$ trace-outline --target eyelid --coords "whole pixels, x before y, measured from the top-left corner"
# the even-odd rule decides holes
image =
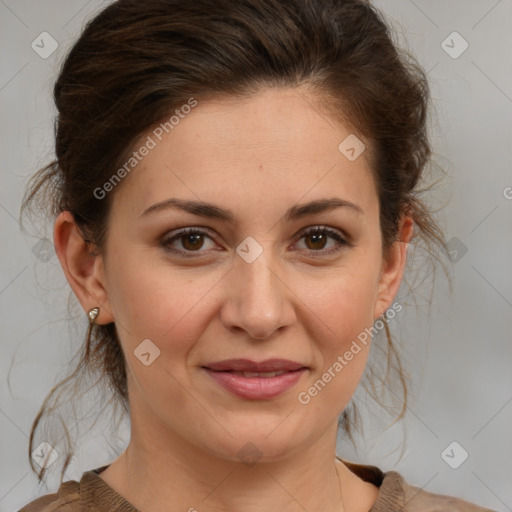
[[[306,234],[317,231],[324,231],[331,236],[335,235],[341,238],[346,244],[351,245],[351,237],[345,230],[338,228],[334,228],[326,225],[320,224],[312,225],[302,229],[298,234],[297,237],[299,239]]]
[[[215,232],[208,227],[200,226],[188,226],[186,227],[173,229],[165,234],[160,238],[159,245],[160,245],[171,252],[180,253],[185,253],[193,255],[193,251],[184,251],[177,249],[168,249],[171,242],[178,240],[182,237],[188,234],[198,234],[205,235],[215,241]],[[199,254],[204,253],[204,250],[196,252]]]
[[[352,247],[353,245],[351,238],[344,230],[320,224],[313,224],[302,229],[294,237],[294,245],[306,235],[317,232],[321,232],[326,233],[328,237],[333,238],[338,243],[337,247],[324,250],[319,250],[301,249],[314,257],[328,256],[332,254],[337,253],[345,246]],[[186,226],[188,227],[178,228],[172,230],[163,236],[159,244],[166,250],[172,253],[180,255],[187,255],[184,257],[199,257],[206,254],[207,250],[190,251],[186,251],[178,249],[170,248],[170,243],[175,241],[188,234],[199,234],[206,235],[215,242],[216,234],[212,229],[202,226]]]
[[[331,248],[317,251],[308,249],[305,249],[306,253],[313,258],[317,257],[319,258],[331,256],[340,253],[345,248],[354,246],[351,237],[347,235],[345,231],[338,228],[334,228],[324,225],[313,225],[305,228],[300,231],[297,236],[294,244],[301,240],[305,236],[317,232],[325,233],[328,237],[333,239],[337,242],[336,246]]]

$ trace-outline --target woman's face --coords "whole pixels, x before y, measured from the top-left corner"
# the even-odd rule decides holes
[[[354,159],[359,150],[339,146],[352,132],[319,111],[304,90],[267,89],[251,97],[200,102],[171,129],[146,132],[134,150],[145,144],[151,148],[115,191],[104,255],[98,273],[105,292],[100,304],[104,322],[114,320],[126,358],[133,432],[172,439],[232,461],[256,449],[257,456],[273,460],[314,444],[332,427],[351,398],[365,366],[370,345],[358,342],[358,352],[352,343],[390,306],[401,276],[404,250],[392,251],[390,259],[383,260],[377,191],[366,160],[367,152]],[[251,366],[246,361],[237,366],[231,359],[243,359],[258,363],[272,359],[288,360],[291,366]],[[209,204],[194,207],[195,214],[177,205],[192,202]],[[282,376],[260,376],[261,370],[285,371]],[[322,201],[338,201],[341,206],[326,207]],[[193,234],[181,233],[187,227]]]

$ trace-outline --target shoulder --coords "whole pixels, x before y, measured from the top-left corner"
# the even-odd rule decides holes
[[[403,512],[421,511],[428,512],[442,512],[446,511],[455,512],[495,512],[490,509],[478,505],[456,497],[427,492],[415,486],[409,484],[400,476],[402,483],[404,505]]]
[[[403,512],[496,512],[491,509],[483,507],[455,497],[428,492],[408,483],[398,472],[392,471],[384,472],[376,466],[357,464],[340,459],[349,469],[363,480],[374,484],[380,489],[377,499],[369,512],[387,512],[391,510],[399,510]]]
[[[106,483],[98,474],[109,466],[102,466],[102,467],[84,472],[82,475],[80,482],[74,481],[67,481],[62,483],[56,493],[45,495],[29,503],[17,512],[123,512],[140,512],[128,502]]]
[[[74,512],[79,510],[80,506],[80,484],[76,481],[68,481],[61,484],[57,492],[42,496],[29,503],[17,512]]]

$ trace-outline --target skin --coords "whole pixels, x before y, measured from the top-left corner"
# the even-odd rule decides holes
[[[139,164],[115,189],[106,245],[95,253],[89,252],[69,212],[61,213],[55,223],[54,237],[57,254],[69,282],[85,311],[99,305],[98,324],[115,322],[127,362],[132,437],[126,450],[100,476],[136,507],[154,512],[186,510],[245,511],[341,510],[340,483],[345,510],[367,511],[376,500],[379,489],[361,480],[334,456],[338,416],[351,399],[366,365],[369,343],[306,406],[298,402],[298,392],[306,391],[392,303],[401,282],[413,222],[404,216],[400,223],[400,241],[383,257],[377,191],[365,153],[351,163],[337,148],[351,128],[321,114],[319,103],[304,89],[264,89],[250,97],[215,99],[199,103]],[[246,400],[221,389],[201,367],[208,363],[241,356],[258,361],[273,357],[296,360],[309,368],[294,388],[271,400]],[[234,213],[233,224],[172,209],[141,215],[146,208],[170,198],[207,201]],[[334,196],[356,204],[362,212],[346,206],[285,223],[284,212],[295,205]],[[159,242],[185,227],[208,228],[212,231],[193,245],[188,237],[175,239],[170,246],[192,254],[192,258],[168,252]],[[348,236],[351,245],[341,245],[330,236],[323,244],[301,233],[306,227],[325,226]],[[264,251],[253,263],[247,263],[235,250],[247,236],[254,238]],[[133,352],[148,337],[161,350],[159,357],[145,367]],[[249,441],[257,447],[261,457],[253,467],[242,463],[237,454]]]

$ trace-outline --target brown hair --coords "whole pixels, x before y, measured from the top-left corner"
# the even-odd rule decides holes
[[[426,125],[430,96],[425,73],[413,58],[394,44],[389,28],[378,11],[365,0],[145,0],[120,0],[108,6],[89,22],[67,56],[54,88],[54,97],[58,112],[55,141],[56,159],[33,176],[24,198],[22,212],[35,202],[53,217],[63,210],[71,211],[85,238],[102,250],[108,226],[108,214],[115,191],[99,201],[92,192],[104,184],[122,164],[137,138],[193,97],[200,101],[218,94],[246,95],[265,87],[294,87],[306,85],[338,115],[346,117],[355,129],[370,140],[373,157],[372,170],[378,190],[384,250],[394,244],[399,216],[407,211],[415,223],[415,239],[419,238],[430,248],[443,244],[443,234],[416,192],[423,171],[431,156]],[[45,470],[37,471],[30,458],[39,421],[56,409],[61,395],[55,393],[74,383],[72,398],[80,375],[90,372],[108,387],[114,400],[128,408],[125,362],[114,324],[90,327],[77,365],[70,375],[50,391],[33,424],[29,444],[29,462],[41,481]],[[397,351],[386,324],[388,365],[384,382],[388,381],[391,367],[395,369],[402,387],[400,418],[404,413],[407,401],[407,388]],[[340,423],[350,437],[355,412],[352,405],[341,414]],[[61,479],[73,453],[69,448],[62,469]]]

